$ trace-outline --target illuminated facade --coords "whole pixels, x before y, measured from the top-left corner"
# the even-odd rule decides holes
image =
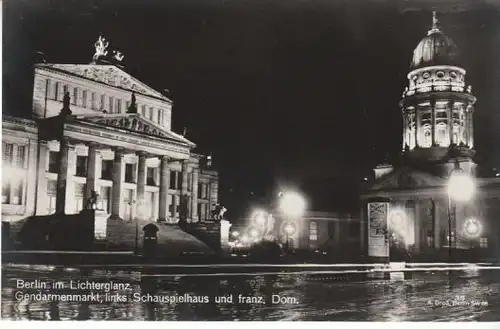
[[[15,221],[32,215],[63,214],[76,214],[82,210],[94,191],[99,194],[97,207],[108,213],[111,217],[129,220],[137,218],[176,224],[182,216],[189,222],[203,221],[210,218],[211,205],[218,203],[218,173],[210,168],[210,159],[194,152],[196,145],[185,137],[172,131],[171,124],[172,102],[162,94],[125,72],[120,64],[123,55],[115,52],[113,60],[108,60],[105,40],[101,37],[96,44],[96,54],[91,64],[37,64],[34,71],[33,116],[28,119],[3,115],[2,126],[3,175],[2,190],[2,221]]]
[[[473,160],[474,151],[473,120],[475,97],[470,86],[466,86],[466,70],[459,65],[457,48],[451,39],[443,33],[434,14],[432,27],[415,49],[408,76],[409,84],[405,89],[400,105],[402,112],[403,130],[401,163],[397,165],[382,164],[375,168],[375,182],[362,194],[361,225],[361,246],[367,255],[378,247],[381,255],[394,250],[404,250],[416,254],[435,254],[437,250],[447,248],[451,245],[453,249],[478,249],[483,254],[499,256],[500,243],[500,179],[476,177],[476,165]],[[472,177],[477,190],[471,199],[451,203],[448,192],[449,176],[457,170]],[[384,200],[389,203],[387,222],[374,225],[369,216],[380,216],[384,211],[381,203],[370,206],[371,200]],[[374,241],[382,241],[380,246],[374,247]],[[382,250],[385,242],[389,244],[387,250]]]

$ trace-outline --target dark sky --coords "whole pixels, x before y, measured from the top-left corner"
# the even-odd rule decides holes
[[[478,98],[475,117],[477,160],[481,165],[500,166],[500,2],[475,0],[407,1],[338,1],[276,0],[272,1],[168,0],[77,1],[73,0],[4,0],[3,55],[4,113],[29,113],[32,83],[32,64],[40,59],[35,52],[42,51],[48,63],[90,63],[94,51],[93,44],[101,32],[125,57],[124,64],[127,71],[158,90],[167,89],[173,102],[173,129],[179,132],[188,126],[188,137],[198,144],[200,152],[213,152],[214,161],[221,175],[222,203],[233,204],[235,200],[248,200],[251,192],[257,197],[267,197],[283,184],[302,184],[306,181],[321,181],[331,189],[344,192],[318,192],[343,204],[342,196],[355,193],[357,182],[368,173],[377,161],[398,156],[401,140],[401,120],[398,102],[407,82],[406,78],[413,50],[431,26],[431,9],[439,10],[442,29],[457,43],[468,80]]]

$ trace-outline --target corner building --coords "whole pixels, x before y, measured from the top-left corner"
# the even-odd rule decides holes
[[[375,181],[362,195],[361,224],[361,247],[365,255],[376,258],[390,258],[399,253],[411,253],[414,257],[423,256],[430,260],[440,254],[446,259],[450,245],[453,251],[475,250],[480,256],[500,258],[500,179],[496,177],[476,177],[477,166],[474,160],[474,107],[476,100],[470,85],[466,85],[466,71],[460,64],[456,44],[441,30],[435,12],[432,27],[415,48],[408,76],[408,85],[405,89],[399,104],[402,112],[403,133],[401,158],[398,164],[381,164],[374,169]],[[453,170],[460,170],[473,178],[476,187],[473,199],[462,202],[450,201],[447,188],[449,178]],[[479,224],[479,230],[471,231],[468,224]]]
[[[76,214],[82,210],[94,191],[99,194],[98,208],[108,213],[111,217],[130,220],[137,218],[175,224],[184,216],[187,222],[203,221],[210,218],[211,205],[218,203],[218,173],[210,168],[210,158],[194,152],[196,145],[184,136],[171,130],[172,101],[163,95],[127,73],[117,61],[112,62],[99,57],[90,64],[36,64],[34,72],[33,107],[31,119],[3,115],[2,126],[3,173],[2,190],[2,221],[13,222],[32,215],[65,214]]]

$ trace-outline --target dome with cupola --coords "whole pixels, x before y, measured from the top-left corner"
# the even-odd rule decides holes
[[[433,24],[432,29],[428,31],[428,35],[422,39],[413,52],[413,58],[411,64],[411,69],[416,69],[429,66],[442,65],[457,65],[458,50],[453,40],[442,32],[439,27],[439,23],[435,11],[433,14]]]

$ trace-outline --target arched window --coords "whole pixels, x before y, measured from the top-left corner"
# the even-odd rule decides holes
[[[317,223],[313,221],[309,223],[309,237],[310,241],[317,241],[318,239],[318,230]]]
[[[429,130],[425,130],[424,135],[424,146],[426,147],[430,147],[431,145],[431,131]]]

